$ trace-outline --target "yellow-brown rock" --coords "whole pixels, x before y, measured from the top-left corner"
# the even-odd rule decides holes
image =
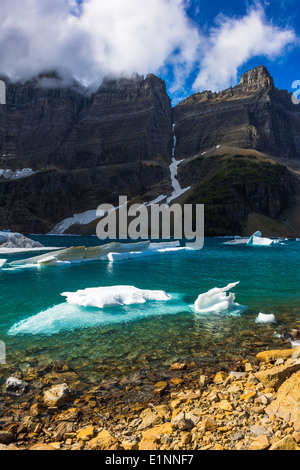
[[[250,450],[255,451],[262,451],[267,449],[270,447],[270,443],[267,436],[265,435],[260,435],[251,443]]]
[[[106,430],[103,430],[99,432],[97,436],[88,442],[88,448],[91,450],[120,450],[120,446],[117,440]]]
[[[139,447],[137,442],[132,442],[128,440],[124,440],[122,443],[122,448],[129,451],[138,450]]]
[[[300,431],[300,371],[291,376],[288,380],[284,382],[278,390],[277,396],[276,400],[271,403],[266,409],[266,413],[270,416],[275,416],[285,420],[285,421],[293,423],[296,430]]]
[[[93,426],[88,426],[78,431],[77,436],[77,440],[83,442],[91,440],[94,437],[95,433],[95,427]]]
[[[178,377],[174,377],[176,378],[172,378],[170,381],[170,384],[177,386],[182,385],[180,384],[184,383],[184,380]]]
[[[281,366],[277,366],[272,368],[260,371],[254,374],[257,379],[267,387],[274,388],[276,390],[294,373],[300,370],[300,362],[298,359],[293,365],[287,366],[285,365]]]
[[[171,435],[173,431],[173,427],[171,423],[165,423],[165,424],[158,426],[156,426],[144,432],[142,436],[142,439],[139,445],[139,450],[159,450],[160,448],[160,440],[163,435],[167,434]]]
[[[300,448],[292,436],[287,436],[282,439],[271,446],[269,450],[292,451],[290,450],[300,450]]]
[[[225,380],[228,376],[229,375],[225,372],[221,371],[219,372],[215,375],[215,376],[213,380],[214,383],[217,384],[224,382]]]
[[[221,410],[229,412],[232,412],[233,411],[233,407],[232,406],[228,400],[221,400],[218,404],[218,406]]]
[[[274,350],[261,352],[256,356],[259,361],[262,362],[273,362],[279,359],[281,359],[285,360],[292,357],[294,353],[299,349],[297,347],[296,349],[278,350]]]

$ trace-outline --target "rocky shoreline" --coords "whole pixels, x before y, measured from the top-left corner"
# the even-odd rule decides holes
[[[118,382],[114,380],[103,380],[100,384],[86,388],[67,364],[57,362],[48,367],[37,369],[30,367],[22,374],[15,373],[7,378],[9,366],[1,366],[0,373],[1,392],[0,397],[0,450],[216,450],[300,450],[300,348],[261,352],[251,359],[242,360],[231,370],[220,370],[213,374],[208,369],[207,374],[194,363],[176,362],[169,366],[168,380],[156,381],[153,372],[152,400],[140,401],[127,399],[142,387],[138,373],[129,380],[125,377]]]

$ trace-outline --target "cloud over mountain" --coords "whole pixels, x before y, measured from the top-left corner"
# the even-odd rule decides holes
[[[81,82],[88,85],[99,84],[104,76],[125,74],[130,75],[135,72],[146,74],[150,72],[159,74],[167,70],[172,70],[173,82],[173,90],[180,89],[193,70],[198,70],[194,85],[194,90],[223,88],[235,80],[238,68],[251,57],[258,55],[264,55],[270,58],[280,55],[286,46],[295,40],[294,30],[279,28],[267,20],[260,5],[253,8],[242,18],[218,17],[216,26],[204,32],[199,24],[192,21],[187,14],[188,1],[184,0],[150,0],[146,2],[139,0],[83,0],[80,4],[74,0],[1,0],[0,21],[0,57],[1,71],[15,80],[31,78],[41,72],[57,69],[65,78],[73,76]]]

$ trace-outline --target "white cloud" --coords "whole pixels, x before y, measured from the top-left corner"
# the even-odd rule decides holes
[[[156,73],[170,61],[174,52],[179,64],[194,61],[195,52],[199,46],[200,38],[199,32],[186,15],[184,0],[151,0],[147,1],[135,0],[86,0],[79,8],[74,0],[1,0],[0,21],[0,57],[1,71],[15,78],[32,76],[43,70],[61,68],[85,83],[98,82],[107,74],[129,74],[136,72],[145,74],[151,72]]]
[[[281,54],[285,46],[295,39],[294,31],[281,29],[268,22],[261,7],[255,7],[243,18],[235,18],[219,17],[217,26],[205,32],[187,17],[188,0],[84,0],[80,5],[74,0],[1,0],[0,19],[0,72],[8,75],[13,79],[28,79],[41,72],[57,69],[66,77],[73,76],[84,84],[99,84],[104,76],[124,74],[130,75],[135,72],[145,74],[152,72],[160,75],[171,68],[174,78],[172,91],[182,88],[186,80],[195,68],[200,71],[193,87],[198,91],[205,88],[218,89],[228,86],[236,81],[238,68],[249,59],[257,55],[264,55],[271,59]]]
[[[263,9],[259,6],[251,9],[247,15],[241,18],[230,18],[223,16],[218,17],[218,25],[210,31],[210,35],[207,39],[207,43],[205,48],[205,52],[201,60],[201,68],[193,86],[194,90],[203,89],[218,91],[237,83],[238,69],[250,59],[257,56],[264,56],[271,60],[276,58],[282,54],[287,46],[296,40],[295,34],[292,29],[282,29],[267,21]]]

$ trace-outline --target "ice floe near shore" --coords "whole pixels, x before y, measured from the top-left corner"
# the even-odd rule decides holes
[[[139,289],[133,286],[112,286],[106,287],[88,288],[84,290],[79,290],[76,292],[65,292],[60,295],[66,297],[67,303],[71,305],[77,305],[85,307],[94,307],[102,309],[108,307],[115,306],[140,304],[150,300],[161,301],[167,301],[172,297],[163,291],[145,290]]]
[[[198,313],[219,313],[224,312],[230,310],[235,310],[242,311],[248,308],[246,306],[242,306],[234,302],[235,300],[235,294],[230,292],[227,296],[227,292],[237,286],[240,282],[235,282],[237,283],[232,283],[227,286],[223,288],[214,288],[205,293],[200,294],[194,305],[195,311]]]

